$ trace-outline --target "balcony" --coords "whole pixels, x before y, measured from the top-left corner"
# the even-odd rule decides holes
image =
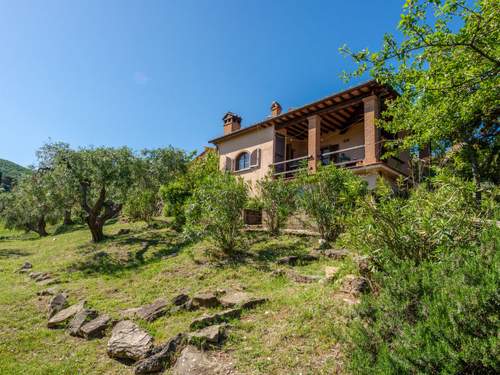
[[[320,161],[322,165],[334,164],[339,167],[352,168],[361,165],[365,156],[365,145],[359,145],[338,150],[323,152],[320,156]],[[292,178],[300,171],[307,169],[308,165],[307,166],[308,161],[312,159],[312,156],[307,155],[288,160],[277,162],[272,164],[274,172],[274,176],[281,176],[285,178]]]

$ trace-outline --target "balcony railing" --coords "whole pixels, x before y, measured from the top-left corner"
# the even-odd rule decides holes
[[[344,149],[322,153],[320,159],[322,164],[325,165],[332,163],[336,165],[336,166],[349,168],[355,166],[364,159],[364,145],[360,145]],[[294,177],[296,173],[307,168],[307,164],[303,163],[312,157],[308,155],[292,159],[278,162],[272,164],[274,171],[274,176],[281,176],[285,178],[290,178]]]

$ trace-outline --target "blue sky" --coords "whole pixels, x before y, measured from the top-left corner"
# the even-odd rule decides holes
[[[48,140],[69,142],[73,147],[89,145],[129,146],[135,149],[162,147],[170,144],[188,150],[199,150],[222,131],[222,116],[229,110],[242,115],[244,127],[265,118],[273,100],[278,100],[284,108],[296,107],[352,85],[343,83],[339,77],[342,70],[353,69],[352,63],[337,52],[345,42],[355,49],[380,47],[384,32],[394,32],[404,0],[270,1],[219,0],[107,1],[42,1],[0,0],[0,157],[25,165],[33,163],[35,150]]]

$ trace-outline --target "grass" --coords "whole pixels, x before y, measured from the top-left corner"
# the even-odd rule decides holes
[[[48,271],[57,275],[62,282],[61,287],[69,293],[71,303],[84,298],[89,306],[118,319],[120,310],[148,303],[160,297],[169,299],[182,292],[192,295],[197,292],[229,287],[241,287],[253,294],[270,298],[268,303],[244,312],[241,319],[233,322],[228,340],[221,349],[241,374],[323,374],[342,373],[342,360],[338,341],[350,310],[332,297],[339,284],[299,284],[282,277],[273,276],[272,271],[278,268],[275,261],[280,256],[309,252],[317,243],[317,239],[289,236],[269,239],[265,233],[247,234],[248,251],[239,261],[216,260],[206,255],[211,246],[208,242],[186,243],[174,232],[167,228],[149,229],[141,224],[115,223],[106,227],[109,239],[98,245],[90,244],[88,230],[82,226],[68,228],[62,233],[39,239],[34,235],[0,229],[0,374],[132,374],[134,369],[108,358],[106,351],[107,339],[87,341],[71,337],[63,330],[50,330],[46,328],[46,297],[38,297],[36,293],[45,287],[38,286],[26,276],[15,272],[25,261],[32,262],[35,271]],[[183,312],[148,323],[142,321],[138,323],[153,335],[157,344],[180,332],[186,332],[191,321],[205,311]],[[319,261],[294,267],[301,274],[323,275],[325,265],[341,266],[341,275],[354,272],[352,261],[339,262],[323,259]],[[146,240],[150,245],[143,260],[137,258],[136,253]],[[128,228],[132,232],[119,236],[115,234],[122,228]]]

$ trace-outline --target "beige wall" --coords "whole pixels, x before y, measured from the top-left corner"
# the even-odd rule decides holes
[[[226,157],[230,157],[234,161],[240,153],[245,151],[250,153],[255,149],[260,148],[260,161],[259,165],[248,170],[239,172],[235,170],[234,174],[243,178],[251,186],[253,195],[256,194],[256,186],[255,182],[260,179],[265,177],[269,170],[269,166],[273,163],[274,151],[274,127],[259,129],[227,140],[217,145],[220,157],[220,168],[224,170]]]

